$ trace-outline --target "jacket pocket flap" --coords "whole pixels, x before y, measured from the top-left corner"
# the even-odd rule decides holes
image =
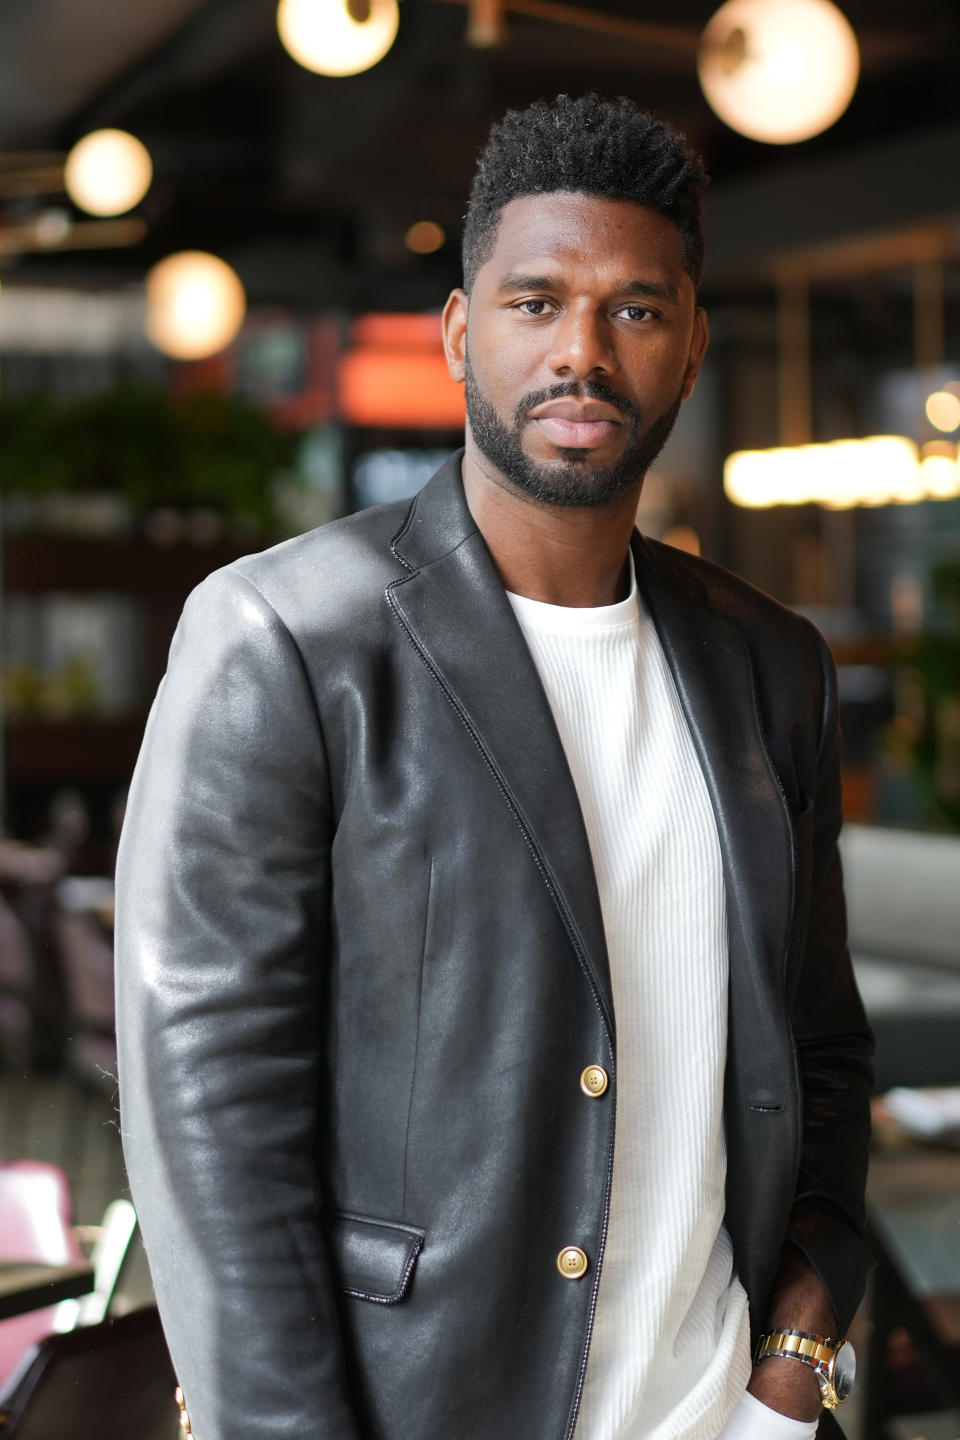
[[[394,1304],[401,1300],[407,1292],[417,1259],[425,1238],[425,1232],[415,1227],[345,1212],[335,1212],[329,1232],[331,1258],[336,1282],[343,1293],[382,1304]]]

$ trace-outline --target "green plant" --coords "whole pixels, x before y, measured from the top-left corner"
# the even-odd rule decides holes
[[[216,393],[199,395],[185,402],[175,402],[161,392],[127,386],[64,404],[44,394],[0,398],[0,475],[5,491],[39,496],[57,492],[111,491],[120,494],[138,511],[162,506],[218,508],[229,516],[253,520],[262,531],[271,529],[274,521],[271,493],[273,476],[293,463],[296,437],[278,430],[264,412],[239,399]]]

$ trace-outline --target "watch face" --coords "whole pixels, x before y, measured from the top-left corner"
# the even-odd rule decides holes
[[[854,1384],[856,1373],[856,1358],[853,1345],[848,1341],[844,1341],[836,1353],[832,1368],[831,1381],[837,1397],[837,1403],[843,1403],[849,1396]]]

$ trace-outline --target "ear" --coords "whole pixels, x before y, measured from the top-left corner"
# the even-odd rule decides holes
[[[453,380],[463,384],[465,377],[466,340],[468,305],[468,297],[462,289],[455,289],[450,295],[445,305],[442,317],[442,328],[444,349],[449,372]]]
[[[698,306],[695,311],[690,349],[682,387],[682,397],[685,401],[692,395],[709,343],[709,329],[705,310]]]

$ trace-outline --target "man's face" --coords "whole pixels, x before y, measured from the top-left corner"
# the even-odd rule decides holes
[[[706,317],[696,306],[693,283],[683,266],[679,235],[669,219],[632,203],[564,192],[515,199],[503,209],[492,254],[478,272],[469,298],[456,290],[445,310],[445,333],[451,373],[466,382],[468,449],[475,448],[478,463],[496,479],[542,503],[570,506],[601,505],[636,486],[668,437],[682,400],[691,394],[707,344]]]

